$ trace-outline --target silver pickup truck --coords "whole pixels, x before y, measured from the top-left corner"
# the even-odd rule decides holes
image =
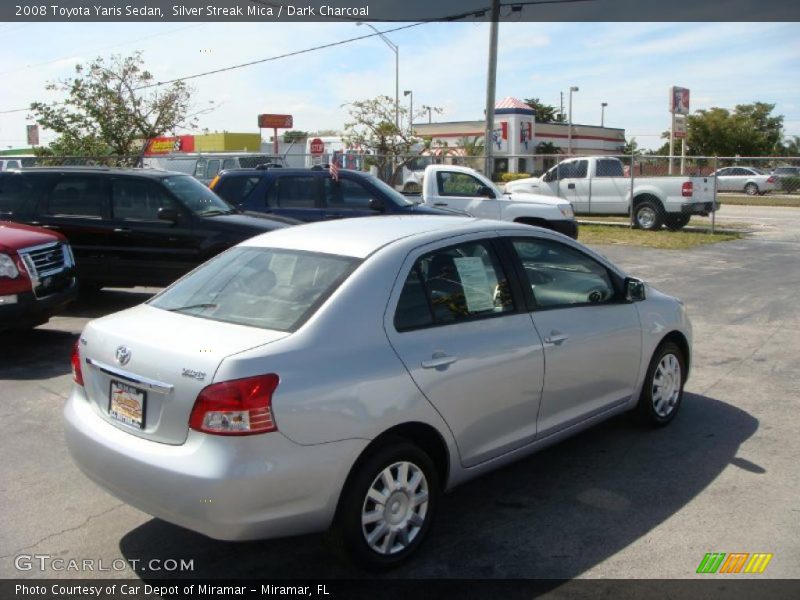
[[[569,201],[577,215],[630,215],[632,197],[634,224],[641,229],[658,230],[663,225],[672,230],[679,230],[688,223],[692,215],[707,215],[718,208],[715,196],[715,186],[713,177],[633,177],[633,193],[631,193],[631,178],[625,175],[624,167],[619,159],[612,157],[576,157],[561,162],[538,178],[520,179],[506,184],[505,192],[526,192],[560,197]]]

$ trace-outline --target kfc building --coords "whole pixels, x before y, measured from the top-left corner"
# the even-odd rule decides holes
[[[522,101],[512,97],[508,97],[496,103],[494,132],[490,140],[495,158],[495,172],[510,172],[539,173],[555,162],[555,158],[548,159],[537,152],[538,145],[549,143],[560,149],[560,154],[566,154],[568,150],[569,127],[568,123],[536,123],[534,110]],[[612,155],[621,153],[626,142],[624,129],[572,123],[572,154],[577,155]],[[456,148],[462,143],[462,138],[484,138],[485,120],[414,124],[415,135],[431,138],[434,142],[447,143],[447,147]]]

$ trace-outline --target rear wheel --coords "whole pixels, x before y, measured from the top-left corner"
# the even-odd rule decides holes
[[[645,230],[657,230],[661,228],[663,220],[663,211],[659,201],[645,200],[637,204],[634,211],[634,221],[635,227]]]
[[[681,229],[687,225],[691,219],[691,215],[677,214],[679,215],[669,216],[665,219],[665,225],[669,230],[673,231],[677,231]]]
[[[752,196],[756,195],[759,193],[759,189],[757,185],[756,184],[751,182],[746,185],[744,189],[745,193]]]
[[[649,367],[638,404],[635,410],[642,421],[655,426],[663,426],[669,423],[676,415],[680,407],[682,399],[685,374],[685,359],[680,348],[674,342],[668,342],[661,345],[654,354]]]
[[[437,472],[429,456],[418,447],[404,440],[400,439],[378,449],[358,467],[342,494],[334,523],[328,535],[329,540],[338,552],[362,567],[373,570],[389,569],[400,565],[417,551],[429,531],[439,497],[439,484]]]

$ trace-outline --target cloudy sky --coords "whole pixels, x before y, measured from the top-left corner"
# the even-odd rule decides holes
[[[668,87],[675,85],[691,88],[692,110],[718,106],[732,108],[738,103],[761,101],[776,103],[776,113],[785,115],[786,135],[800,135],[800,23],[655,23],[504,23],[500,25],[497,96],[536,97],[555,106],[572,84],[581,88],[573,97],[575,123],[600,124],[600,102],[608,102],[605,125],[623,128],[645,148],[660,146],[659,133],[668,128]],[[115,53],[125,54],[142,49],[146,65],[160,81],[256,60],[367,34],[367,28],[345,23],[220,24],[144,23],[0,23],[0,149],[25,145],[26,112],[2,113],[27,106],[31,101],[60,99],[44,90],[46,83],[70,75],[75,64]],[[383,94],[394,96],[394,55],[380,39],[374,38],[192,80],[196,110],[217,107],[201,116],[198,130],[256,132],[256,115],[265,112],[293,114],[296,130],[340,129],[347,117],[346,103]],[[484,105],[489,24],[484,23],[432,23],[388,34],[400,48],[400,90],[413,89],[415,108],[424,104],[443,108],[440,120],[480,119]],[[403,24],[376,24],[382,31]],[[52,137],[43,131],[44,144]]]

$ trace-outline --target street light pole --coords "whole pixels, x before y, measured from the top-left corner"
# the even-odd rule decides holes
[[[608,104],[607,102],[602,102],[601,105],[601,127],[604,127],[604,111]]]
[[[381,32],[371,24],[363,22],[356,22],[357,26],[365,25],[377,33],[378,35],[395,54],[395,123],[398,133],[400,129],[399,106],[399,47],[390,40]]]
[[[413,135],[413,90],[404,90],[404,96],[410,96],[409,122],[409,136]]]
[[[485,161],[484,174],[488,177],[492,177],[494,169],[493,158],[493,141],[496,85],[498,38],[498,30],[500,14],[500,0],[492,0],[491,6],[489,52],[487,70],[487,78],[485,112],[486,124],[484,136]]]
[[[572,98],[573,92],[578,92],[579,88],[576,86],[571,86],[569,89],[569,111],[568,134],[568,154],[572,156],[572,127],[573,121]]]

